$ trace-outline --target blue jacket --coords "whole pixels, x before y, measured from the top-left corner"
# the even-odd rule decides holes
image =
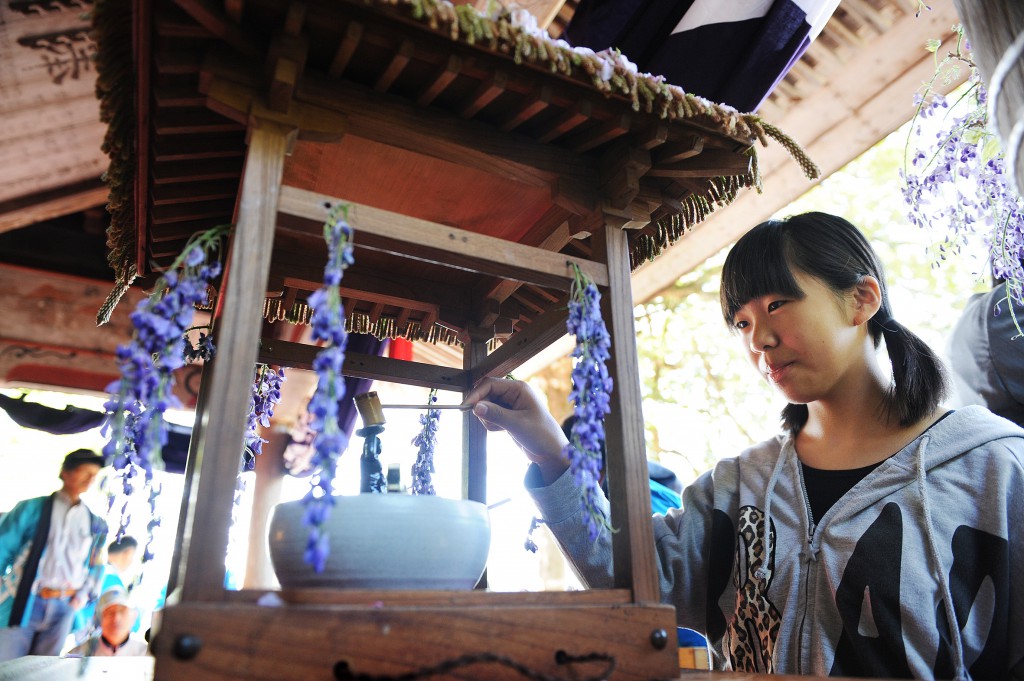
[[[16,594],[23,578],[34,582],[36,574],[23,574],[23,568],[31,547],[40,519],[41,513],[48,496],[43,496],[19,502],[12,510],[0,519],[0,627],[8,626]],[[89,553],[84,559],[89,571],[86,581],[82,588],[88,594],[90,603],[98,598],[104,567],[103,553],[107,536],[107,525],[103,518],[90,511],[93,540]],[[20,624],[26,625],[33,606],[34,593],[28,599]]]

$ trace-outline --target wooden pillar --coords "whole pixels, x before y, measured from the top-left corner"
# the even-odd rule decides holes
[[[263,433],[268,442],[263,445],[262,453],[255,458],[255,479],[253,493],[253,502],[248,541],[247,560],[244,586],[248,589],[273,589],[279,586],[268,552],[268,537],[270,517],[274,507],[280,501],[282,484],[285,474],[283,454],[290,440],[287,430],[282,427]]]
[[[463,498],[487,504],[487,431],[479,419],[470,412],[464,412],[463,417]],[[482,330],[471,330],[471,339],[466,343],[463,358],[464,369],[470,374],[470,370],[487,357],[487,343],[490,335]],[[487,589],[488,580],[486,568],[477,584],[475,589]],[[466,392],[473,387],[466,385]]]
[[[182,557],[188,553],[191,535],[185,530],[189,526],[190,500],[196,473],[196,464],[199,454],[198,446],[203,425],[202,415],[208,406],[211,365],[205,364],[197,398],[195,416],[184,473],[184,482],[180,504],[176,535],[167,588],[168,595],[180,586],[180,572],[183,568]]]
[[[611,338],[611,359],[608,368],[614,384],[610,402],[611,412],[606,422],[607,475],[611,508],[611,523],[616,532],[613,536],[614,586],[631,589],[635,603],[655,603],[660,601],[650,507],[638,358],[636,349],[627,237],[616,218],[606,217],[606,226],[594,235],[595,259],[607,263],[609,284],[602,296],[602,313]]]
[[[235,481],[239,469],[254,369],[258,352],[264,295],[268,278],[284,159],[296,132],[294,127],[256,118],[249,125],[249,146],[242,183],[237,222],[231,246],[221,313],[215,326],[217,345],[225,350],[212,362],[208,406],[202,413],[194,477],[191,483],[184,536],[189,537],[188,548],[182,555],[183,568],[179,567],[183,601],[211,601],[224,599],[225,560]]]
[[[467,411],[463,416],[463,498],[469,499],[486,503],[487,499],[486,488],[487,466],[486,430],[478,418]],[[487,357],[487,342],[489,338],[486,333],[475,330],[471,335],[471,339],[465,344],[463,366],[468,375],[474,367]],[[466,386],[466,391],[470,390],[473,386]]]

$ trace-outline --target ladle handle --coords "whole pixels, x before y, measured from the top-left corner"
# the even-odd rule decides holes
[[[446,409],[455,409],[463,411],[467,411],[472,409],[472,405],[430,405],[408,404],[381,404],[379,408],[386,409],[412,409],[423,410]]]

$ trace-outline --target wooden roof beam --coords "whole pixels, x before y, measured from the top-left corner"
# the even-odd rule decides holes
[[[647,175],[653,177],[682,178],[704,178],[712,176],[728,176],[741,175],[749,172],[752,157],[742,154],[716,149],[711,149],[694,156],[671,163],[655,166],[648,171]]]
[[[332,78],[338,78],[343,74],[356,50],[363,36],[364,30],[364,25],[356,21],[351,21],[346,28],[344,37],[338,46],[328,71],[328,75]]]
[[[496,71],[483,80],[474,93],[458,112],[461,117],[468,119],[473,117],[505,91],[508,85],[508,74],[503,71]]]
[[[377,380],[393,381],[398,376],[405,383],[421,387],[460,391],[468,388],[467,373],[463,370],[346,351],[343,373],[347,376]],[[320,347],[263,337],[260,346],[258,361],[262,363],[311,370],[313,361]]]
[[[308,43],[301,34],[306,15],[305,3],[293,2],[289,3],[281,30],[272,39],[266,57],[266,71],[269,75],[269,83],[267,96],[268,108],[274,112],[288,113],[296,83],[305,69],[308,52]]]
[[[250,37],[223,12],[215,8],[214,4],[208,0],[173,0],[178,6],[213,35],[247,57],[257,59],[262,55],[262,51],[256,42],[250,39]]]
[[[597,285],[607,285],[607,267],[600,263],[578,259],[510,241],[431,222],[364,205],[353,204],[358,212],[362,236],[357,246],[486,274],[512,279],[540,286],[567,290],[572,279],[572,271],[567,265],[574,264]],[[282,186],[278,208],[280,212],[311,220],[322,220],[326,214],[325,205],[337,203],[336,198],[288,186]]]
[[[428,106],[452,83],[462,70],[463,62],[462,58],[457,55],[449,55],[445,64],[423,90],[417,99],[417,104],[421,106]]]
[[[570,132],[591,118],[593,111],[593,104],[588,100],[579,100],[573,107],[551,122],[548,128],[537,137],[541,143],[548,143]]]
[[[0,203],[0,234],[5,232],[100,206],[107,202],[110,189],[98,178],[71,185],[41,192],[5,202]]]
[[[553,96],[551,88],[544,84],[532,95],[526,98],[521,105],[507,114],[499,125],[500,129],[504,131],[509,131],[513,130],[537,115],[551,104]]]
[[[524,136],[508,135],[489,125],[434,109],[425,109],[396,97],[377,93],[349,82],[324,80],[311,75],[303,78],[296,92],[296,100],[347,116],[347,133],[369,140],[412,151],[515,180],[531,186],[548,188],[563,201],[590,209],[596,208],[597,173],[591,161],[573,152],[537,142]]]
[[[380,75],[376,81],[373,89],[378,92],[387,92],[408,65],[410,60],[415,52],[415,46],[412,41],[407,39],[402,41],[399,47],[392,56],[388,65]]]

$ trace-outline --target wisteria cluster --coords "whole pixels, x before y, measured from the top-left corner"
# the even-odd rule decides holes
[[[988,246],[993,276],[1007,279],[1009,290],[1018,303],[1024,302],[1022,258],[1024,254],[1024,206],[1003,162],[1003,153],[998,137],[988,129],[987,94],[968,52],[969,48],[960,27],[956,27],[958,38],[955,51],[939,62],[935,77],[916,97],[917,112],[913,121],[901,174],[903,195],[911,223],[922,228],[941,226],[948,231],[944,243],[939,245],[939,259],[944,260],[949,252],[957,252],[966,239],[981,237]],[[963,94],[952,100],[934,91],[935,82],[949,62],[970,68],[971,74]]]
[[[576,482],[582,489],[582,503],[590,539],[595,540],[608,521],[598,508],[597,501],[602,494],[599,485],[605,436],[604,417],[610,412],[610,393],[612,389],[612,380],[607,371],[606,362],[609,358],[610,340],[600,309],[601,296],[595,284],[573,264],[574,280],[571,287],[568,308],[567,331],[575,337],[575,345],[572,355],[575,359],[572,375],[572,387],[569,398],[574,404],[574,420],[564,452],[570,463],[570,470]]]
[[[144,549],[142,559],[143,564],[150,562],[154,557],[154,547],[156,530],[161,524],[160,516],[156,511],[157,500],[163,486],[159,484],[151,484],[148,500],[147,499],[150,512],[150,519],[147,525],[147,540]],[[144,571],[141,571],[137,579],[140,579]]]
[[[328,248],[328,260],[324,270],[324,285],[308,297],[308,303],[314,310],[311,322],[313,339],[325,343],[312,364],[318,376],[318,383],[307,409],[311,417],[311,429],[317,434],[313,444],[315,451],[312,464],[317,473],[312,477],[310,489],[302,501],[305,507],[304,522],[310,531],[304,558],[316,572],[323,572],[329,552],[328,536],[322,529],[334,504],[333,485],[338,457],[347,447],[347,437],[338,423],[339,404],[345,393],[343,368],[347,338],[340,286],[344,270],[353,262],[352,243],[353,232],[347,221],[347,205],[339,204],[332,209],[324,226],[324,235]]]
[[[195,235],[189,241],[183,251],[158,281],[151,296],[141,301],[130,316],[134,331],[131,341],[118,347],[116,357],[120,378],[106,388],[111,398],[104,404],[107,415],[103,433],[109,438],[102,452],[115,470],[125,496],[130,496],[139,482],[137,478],[142,475],[141,486],[150,485],[153,475],[153,463],[158,461],[167,439],[166,409],[180,405],[173,393],[174,371],[186,363],[181,338],[192,322],[196,304],[206,300],[208,287],[221,271],[220,261],[210,258],[219,248],[229,226],[221,226]],[[122,510],[119,537],[123,534],[129,521],[126,503]]]
[[[420,432],[413,438],[412,444],[418,448],[416,460],[411,469],[412,483],[411,490],[412,494],[436,495],[432,482],[432,475],[435,471],[434,464],[434,455],[437,438],[438,423],[441,413],[439,409],[428,409],[426,413],[419,417],[419,421],[422,427]],[[437,401],[437,389],[431,389],[427,403],[432,404]]]
[[[216,347],[213,341],[211,330],[209,325],[188,328],[182,338],[183,344],[183,353],[186,361],[190,363],[198,361],[208,362],[212,360],[216,352]],[[189,336],[189,332],[193,331],[205,328],[205,332],[199,331],[195,345],[193,344]]]
[[[260,436],[259,427],[269,428],[274,411],[281,398],[281,387],[285,377],[284,368],[275,370],[264,364],[257,364],[251,394],[245,434],[242,470],[253,470],[256,456],[262,453],[262,445],[268,441]]]

